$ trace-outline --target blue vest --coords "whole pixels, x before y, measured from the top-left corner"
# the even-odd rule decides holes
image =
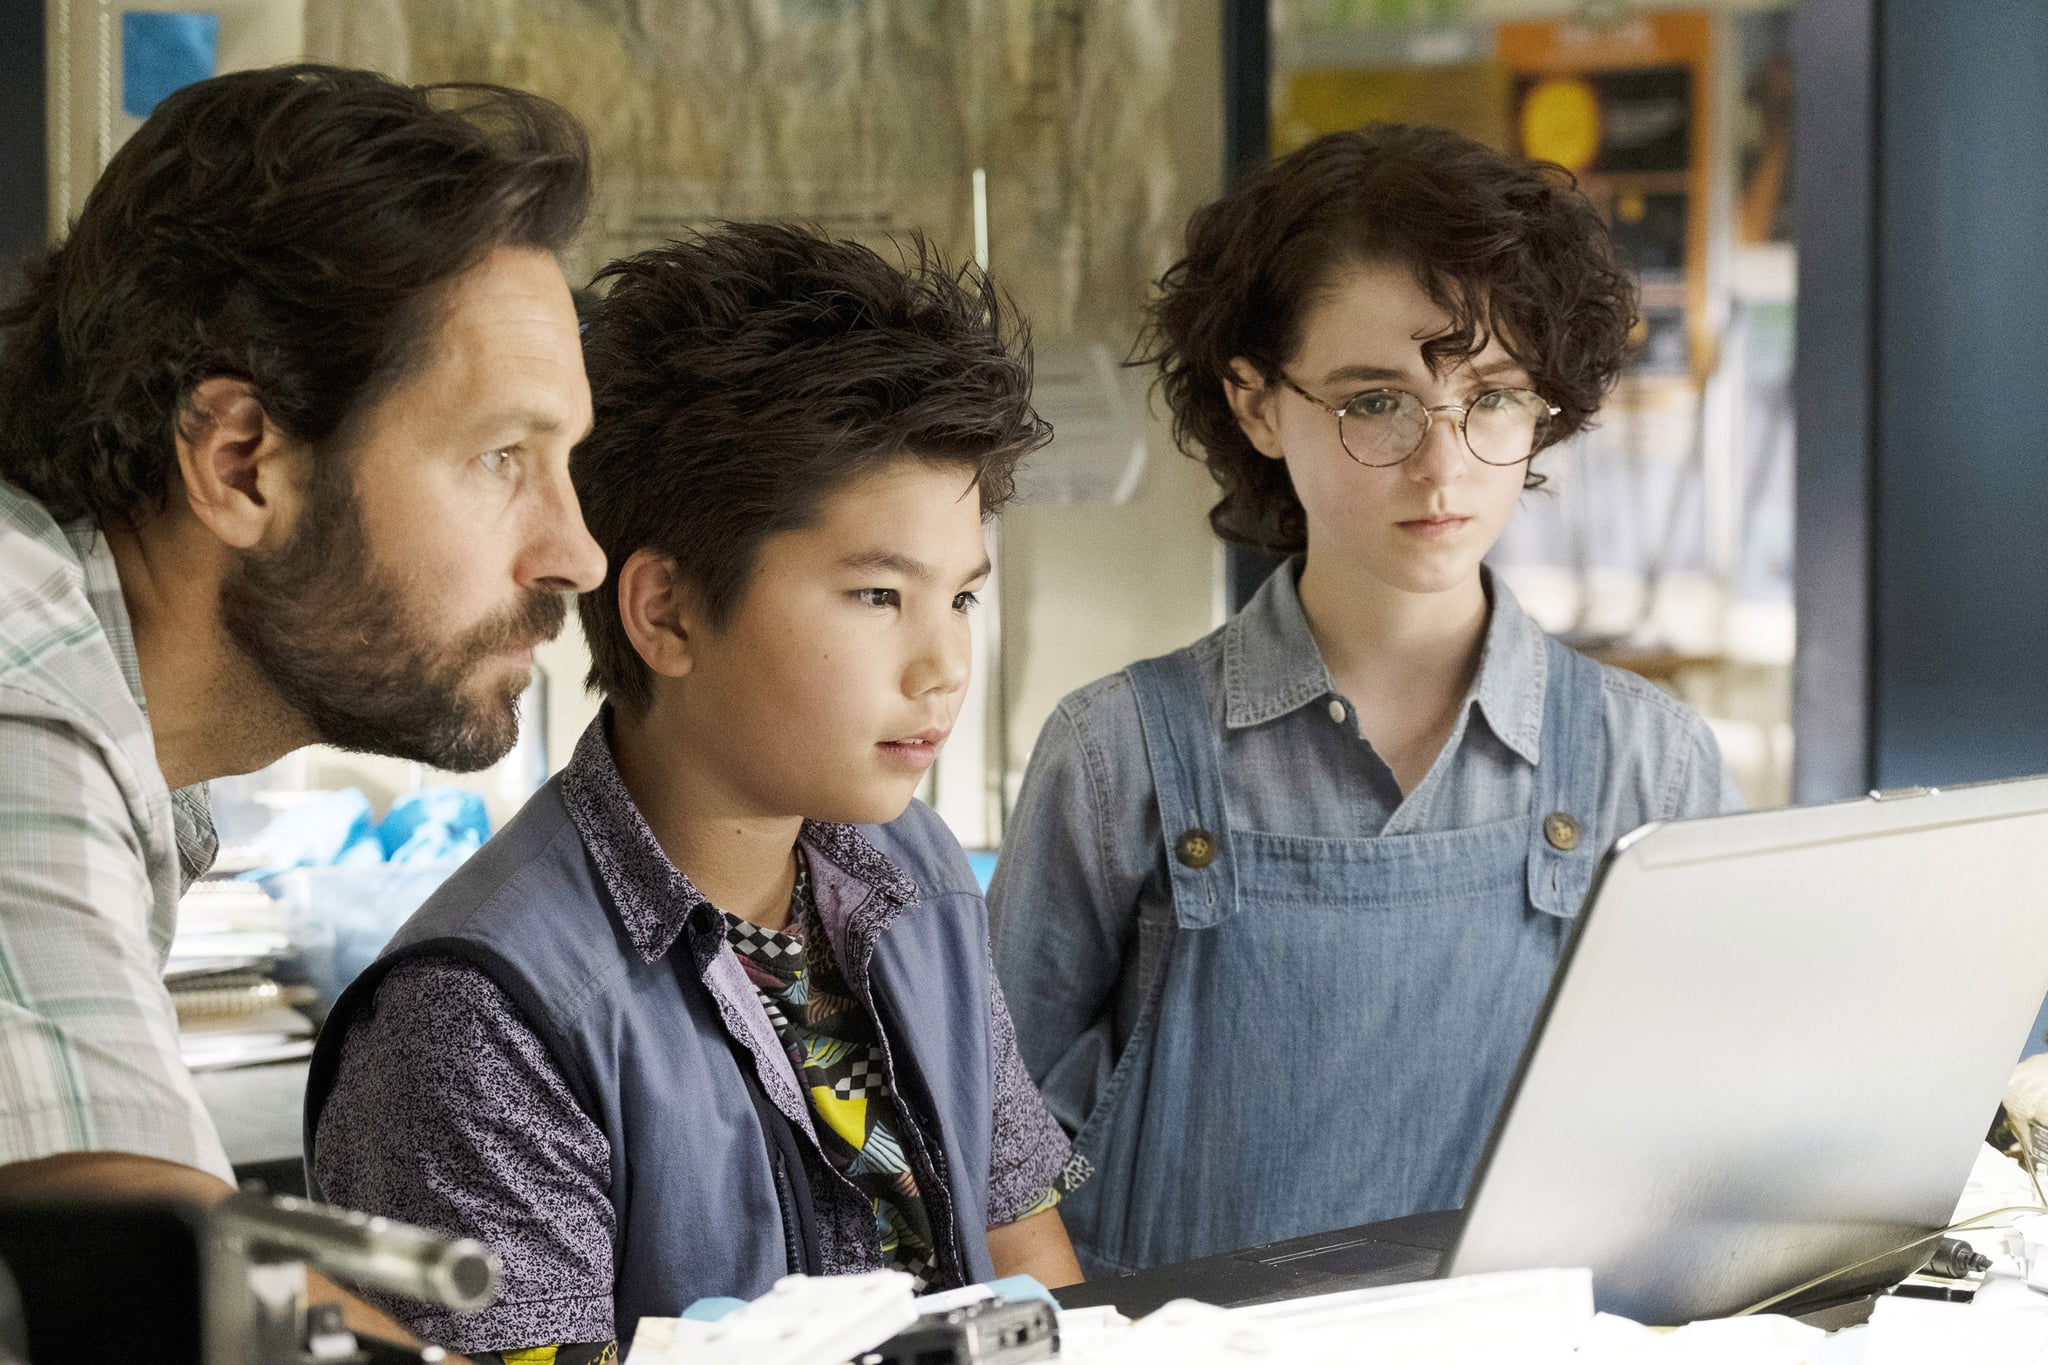
[[[675,1316],[700,1296],[759,1297],[783,1274],[821,1270],[800,1134],[768,1100],[745,1051],[730,1038],[701,973],[724,944],[721,916],[704,904],[664,957],[647,964],[629,943],[611,894],[568,812],[557,776],[400,929],[382,955],[339,999],[318,1041],[309,1077],[304,1130],[308,1157],[349,1026],[393,965],[417,956],[450,956],[477,968],[507,993],[546,1047],[577,1101],[611,1144],[610,1200],[615,1211],[614,1306],[618,1340],[627,1341],[641,1316]],[[985,903],[963,853],[936,814],[916,801],[898,821],[859,832],[919,888],[878,939],[868,963],[841,963],[857,992],[864,978],[895,1066],[900,1097],[937,1141],[929,1156],[944,1199],[930,1199],[942,1268],[970,1282],[993,1278],[986,1242],[994,1070]]]

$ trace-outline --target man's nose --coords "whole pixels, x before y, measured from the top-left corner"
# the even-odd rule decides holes
[[[560,472],[552,482],[546,499],[537,512],[534,537],[521,576],[523,584],[538,590],[577,593],[591,591],[603,583],[606,572],[606,557],[588,530],[566,471]]]

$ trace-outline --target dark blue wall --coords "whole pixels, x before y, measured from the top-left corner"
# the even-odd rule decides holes
[[[26,255],[40,248],[45,241],[47,204],[44,5],[38,0],[0,0],[0,188],[0,264],[0,293],[11,292],[12,269]]]
[[[1978,0],[1933,6],[1921,0],[1880,0],[1878,46],[1872,709],[1873,765],[1879,786],[1936,784],[2048,771],[2048,5],[2036,0]]]

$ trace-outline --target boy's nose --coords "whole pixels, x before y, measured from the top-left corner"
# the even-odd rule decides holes
[[[944,694],[963,691],[970,680],[972,663],[972,640],[967,630],[953,629],[938,633],[930,639],[913,664],[906,680],[906,691],[917,697],[935,692]]]

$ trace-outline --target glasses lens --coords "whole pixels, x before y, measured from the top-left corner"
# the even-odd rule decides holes
[[[1347,403],[1339,420],[1339,435],[1347,452],[1358,462],[1372,467],[1402,463],[1418,446],[1427,428],[1428,418],[1420,399],[1400,390],[1377,390],[1358,395]]]
[[[1475,399],[1468,410],[1464,424],[1468,446],[1477,458],[1489,464],[1508,465],[1520,463],[1530,458],[1539,443],[1548,419],[1548,405],[1534,392],[1520,388],[1489,391]]]

